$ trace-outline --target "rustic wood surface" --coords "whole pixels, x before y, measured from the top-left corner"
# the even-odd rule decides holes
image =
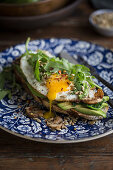
[[[83,143],[73,144],[52,144],[40,143],[20,138],[16,136],[10,134],[0,129],[0,170],[54,170],[52,169],[63,170],[105,170],[103,169],[112,170],[113,168],[113,135],[110,135],[97,140],[87,142]],[[79,5],[78,9],[75,9],[75,13],[74,15],[56,23],[47,26],[43,28],[39,28],[35,30],[23,32],[5,31],[0,31],[0,50],[2,50],[13,45],[24,42],[29,35],[33,39],[45,38],[52,37],[62,38],[62,37],[79,39],[81,40],[90,41],[104,46],[108,48],[113,48],[113,38],[104,37],[94,32],[88,22],[88,18],[90,13],[95,10],[85,1]]]

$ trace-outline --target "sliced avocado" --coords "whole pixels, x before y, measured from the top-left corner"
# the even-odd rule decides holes
[[[58,103],[57,105],[64,110],[68,110],[75,107],[76,106],[71,105],[73,104],[69,102],[64,102],[62,103]]]
[[[89,115],[98,116],[104,116],[102,117],[106,118],[106,113],[101,110],[103,108],[109,105],[107,103],[103,103],[101,109],[97,108],[99,109],[89,108],[88,108],[81,104],[72,105],[70,102],[65,102],[63,103],[58,103],[57,105],[64,110],[72,109],[72,108],[81,113]]]
[[[101,110],[102,109],[95,110],[88,108],[87,108],[80,104],[76,105],[74,109],[79,112],[87,115],[100,116],[104,116],[102,117],[106,118],[106,113]]]

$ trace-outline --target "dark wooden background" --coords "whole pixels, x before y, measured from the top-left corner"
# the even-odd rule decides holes
[[[21,170],[19,169],[26,170],[55,170],[53,169],[62,170],[104,170],[113,170],[113,135],[110,135],[97,140],[87,142],[83,143],[67,144],[52,144],[40,143],[23,139],[12,135],[0,129],[0,170]],[[20,32],[8,31],[0,31],[0,50],[2,50],[13,45],[20,43],[25,42],[28,36],[32,39],[46,38],[50,37],[65,38],[73,38],[82,40],[89,41],[102,45],[108,48],[113,48],[113,38],[109,38],[101,36],[94,32],[91,26],[89,25],[88,20],[89,15],[94,9],[89,5],[87,1],[83,1],[75,11],[74,15],[63,20],[47,26],[43,28],[39,28],[35,30],[29,31]]]

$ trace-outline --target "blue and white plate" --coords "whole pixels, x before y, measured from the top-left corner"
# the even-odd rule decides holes
[[[113,133],[113,110],[110,106],[107,114],[107,118],[102,120],[97,121],[96,123],[92,125],[79,119],[74,126],[68,126],[68,128],[60,131],[53,131],[47,127],[43,119],[41,123],[39,123],[34,120],[29,118],[24,115],[24,109],[26,102],[22,99],[20,94],[15,95],[9,100],[6,98],[0,101],[0,127],[5,130],[15,135],[25,138],[37,141],[53,143],[68,143],[81,142],[96,139],[107,135]],[[34,51],[38,49],[48,50],[48,51],[57,56],[61,51],[65,51],[72,55],[77,59],[77,55],[81,55],[84,59],[88,61],[89,64],[96,68],[100,76],[101,76],[106,80],[113,85],[113,52],[98,45],[93,44],[88,42],[81,41],[68,39],[56,39],[53,38],[49,39],[43,39],[31,41],[28,48]],[[25,52],[25,44],[19,44],[4,51],[0,53],[0,71],[2,71],[3,67],[7,65],[12,65],[13,60]],[[97,81],[97,82],[109,96],[113,99],[113,92],[106,87],[101,83]]]

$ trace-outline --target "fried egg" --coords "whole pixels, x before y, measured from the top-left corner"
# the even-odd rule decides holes
[[[49,100],[54,101],[52,100],[61,101],[76,101],[78,100],[78,96],[77,94],[73,94],[72,92],[71,85],[72,87],[72,82],[69,81],[66,76],[58,74],[53,74],[46,80],[46,84],[44,81],[40,82],[37,81],[34,75],[34,72],[32,66],[28,63],[27,58],[25,55],[23,58],[22,56],[20,63],[20,67],[29,84],[37,91],[48,98]],[[95,92],[93,90],[89,90],[88,98],[93,98]],[[47,55],[50,55],[50,57],[52,57],[51,54],[49,54],[47,51]]]

